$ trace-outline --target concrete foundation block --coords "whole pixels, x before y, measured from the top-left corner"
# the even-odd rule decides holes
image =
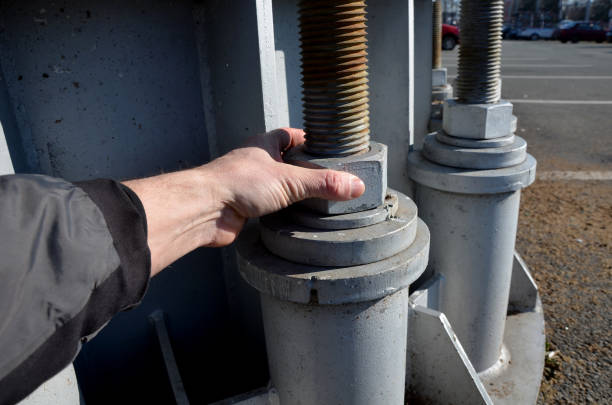
[[[332,201],[320,199],[309,199],[300,203],[311,209],[324,214],[341,214],[362,211],[378,207],[384,204],[387,188],[387,146],[379,143],[371,142],[369,151],[362,154],[336,158],[327,158],[311,155],[305,152],[302,146],[294,148],[286,154],[284,160],[288,163],[303,167],[316,168],[324,168],[348,172],[359,177],[365,184],[366,189],[363,195],[356,199],[348,201]]]
[[[488,139],[506,136],[512,133],[513,125],[513,117],[512,113],[513,107],[510,102],[503,100],[493,104],[465,104],[459,103],[453,100],[447,100],[444,105],[443,116],[443,127],[445,132],[452,136],[476,139]]]

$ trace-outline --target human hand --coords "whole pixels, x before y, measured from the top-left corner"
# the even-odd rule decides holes
[[[236,149],[200,168],[203,172],[208,172],[210,177],[216,179],[217,193],[224,205],[217,225],[219,231],[209,246],[223,246],[232,242],[238,234],[247,218],[259,217],[282,209],[296,202],[309,198],[320,198],[334,200],[347,200],[358,197],[365,191],[365,185],[359,178],[348,173],[324,169],[304,168],[283,163],[282,157],[286,151],[304,142],[304,133],[301,129],[283,128],[250,138],[243,147]]]
[[[304,132],[298,129],[284,128],[250,138],[245,145],[207,164],[192,169],[123,182],[137,194],[145,209],[148,231],[148,245],[151,252],[151,277],[174,261],[200,246],[220,247],[233,243],[247,219],[271,213],[301,200],[314,197],[335,200],[346,200],[358,197],[366,190],[362,180],[348,173],[322,169],[304,168],[283,163],[282,158],[286,151],[304,142]]]

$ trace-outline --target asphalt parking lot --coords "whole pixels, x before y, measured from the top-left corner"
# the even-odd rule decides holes
[[[612,300],[610,296],[612,281],[612,44],[581,43],[565,45],[555,41],[504,41],[502,62],[503,98],[512,101],[518,121],[517,134],[528,141],[528,151],[538,160],[537,181],[523,192],[516,248],[529,265],[538,283],[545,311],[548,352],[539,401],[543,404],[564,403],[612,403],[612,355],[610,333]],[[455,77],[458,51],[443,52],[443,62],[448,68],[451,84]]]

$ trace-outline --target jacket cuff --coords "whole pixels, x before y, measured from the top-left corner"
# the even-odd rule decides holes
[[[125,310],[133,307],[140,303],[147,289],[150,277],[151,267],[151,257],[147,242],[147,224],[145,210],[140,200],[134,192],[126,186],[114,180],[98,179],[73,183],[78,187],[84,190],[101,211],[105,219],[121,264],[123,284],[125,288],[120,309]]]

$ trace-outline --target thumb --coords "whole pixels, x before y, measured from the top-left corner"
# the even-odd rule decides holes
[[[353,199],[362,195],[365,190],[365,185],[361,179],[349,173],[345,172],[326,169],[312,169],[296,167],[297,180],[301,182],[303,190],[305,194],[302,198],[319,198],[331,200],[341,201]]]

